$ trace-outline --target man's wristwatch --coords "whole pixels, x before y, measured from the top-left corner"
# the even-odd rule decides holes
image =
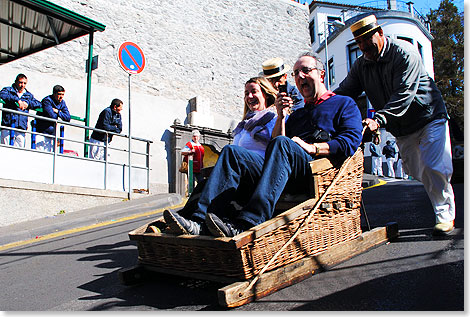
[[[319,152],[319,150],[320,150],[318,145],[315,143],[311,144],[315,147],[315,151],[314,156],[318,156]]]

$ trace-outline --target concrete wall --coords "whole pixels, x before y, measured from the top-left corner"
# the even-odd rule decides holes
[[[94,125],[101,110],[109,105],[112,98],[120,98],[126,104],[123,113],[123,134],[128,134],[128,74],[123,71],[117,61],[117,50],[124,41],[133,41],[141,47],[146,57],[146,66],[143,72],[131,77],[131,135],[152,140],[151,153],[151,193],[168,191],[171,134],[170,127],[176,118],[188,123],[189,99],[197,97],[199,115],[193,114],[191,120],[193,124],[226,131],[240,120],[242,112],[244,81],[260,72],[261,64],[265,59],[277,56],[284,58],[291,66],[300,53],[309,49],[308,18],[308,6],[285,0],[248,0],[242,1],[194,0],[171,1],[115,0],[54,0],[55,3],[106,25],[106,31],[95,33],[93,55],[99,55],[98,69],[93,72],[91,99],[91,114],[90,125]],[[88,52],[88,37],[78,39],[1,66],[0,87],[11,85],[17,73],[22,72],[29,76],[28,88],[38,100],[51,93],[53,84],[62,84],[66,90],[65,98],[72,115],[85,117],[86,74],[84,70]],[[83,146],[76,151],[83,153]]]

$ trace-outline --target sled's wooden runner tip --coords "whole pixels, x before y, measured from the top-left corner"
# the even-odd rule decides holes
[[[340,263],[398,236],[398,228],[396,223],[391,223],[384,227],[376,228],[370,231],[365,232],[360,236],[353,240],[344,242],[332,247],[332,248],[317,255],[304,258],[296,262],[284,266],[269,272],[264,273],[253,286],[251,289],[245,291],[251,281],[236,282],[218,290],[218,298],[220,306],[229,307],[237,307],[268,295],[278,290],[299,282],[309,277],[322,268],[329,267]]]

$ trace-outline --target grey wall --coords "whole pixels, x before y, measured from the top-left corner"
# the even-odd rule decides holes
[[[165,146],[168,142],[170,127],[176,118],[188,123],[188,100],[198,96],[198,113],[191,116],[191,123],[225,131],[241,119],[242,111],[244,82],[250,77],[257,75],[265,59],[277,56],[284,58],[291,66],[301,52],[309,49],[308,18],[308,7],[288,0],[249,0],[239,1],[201,0],[155,1],[129,0],[123,1],[101,0],[54,0],[55,3],[106,25],[106,31],[95,33],[94,44],[94,55],[99,55],[99,68],[93,72],[90,125],[94,125],[101,110],[109,105],[111,100],[116,97],[124,100],[123,123],[123,133],[128,134],[128,75],[119,66],[116,54],[121,43],[128,41],[136,42],[142,49],[146,57],[146,66],[143,72],[131,77],[132,135],[152,140],[151,179],[151,193],[168,191],[168,158]],[[62,84],[66,89],[66,101],[73,115],[84,117],[85,111],[86,75],[84,71],[88,52],[88,37],[78,39],[2,66],[1,87],[11,85],[17,73],[24,72],[29,78],[28,87],[38,100],[51,93],[53,84]],[[75,150],[82,153],[83,145]]]

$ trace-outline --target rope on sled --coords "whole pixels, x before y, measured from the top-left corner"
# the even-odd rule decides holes
[[[347,158],[343,163],[338,173],[333,179],[331,183],[320,198],[312,208],[302,222],[290,239],[280,248],[268,262],[261,270],[253,279],[250,283],[239,295],[243,295],[247,290],[251,289],[261,276],[267,269],[275,260],[299,234],[301,229],[304,224],[308,222],[315,213],[320,205],[336,184],[347,168],[353,156],[357,153],[358,149],[354,155]],[[367,126],[365,126],[362,131],[362,135],[363,135]]]

